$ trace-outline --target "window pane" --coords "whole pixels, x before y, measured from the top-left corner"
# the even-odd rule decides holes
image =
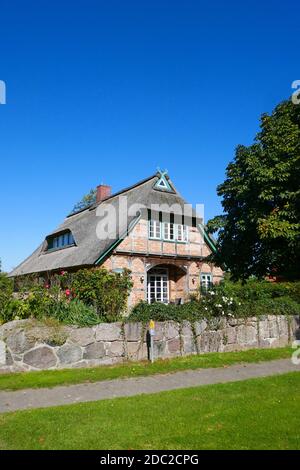
[[[212,285],[212,275],[210,274],[201,274],[201,287],[205,290],[209,289]]]
[[[169,225],[168,223],[164,223],[164,239],[168,240],[169,238]]]
[[[170,240],[174,240],[175,239],[174,228],[174,224],[172,223],[169,224],[170,228]]]
[[[175,239],[174,224],[172,223],[164,222],[163,227],[163,236],[165,240],[173,240]]]
[[[149,237],[152,238],[156,238],[160,239],[161,238],[160,227],[160,223],[159,221],[151,220],[149,222]]]
[[[157,221],[156,224],[156,236],[157,238],[161,238],[161,235],[160,222]]]
[[[72,232],[68,233],[68,240],[67,244],[71,245],[74,244],[74,239],[72,233],[70,233]]]
[[[188,241],[188,227],[185,225],[183,225],[183,241]]]
[[[182,236],[182,225],[178,224],[177,227],[177,239],[178,241],[182,241],[183,237]]]
[[[154,236],[154,227],[152,219],[150,222],[149,220],[149,236],[152,237]]]
[[[186,225],[178,224],[177,227],[177,240],[179,241],[186,242],[187,240],[187,227]]]

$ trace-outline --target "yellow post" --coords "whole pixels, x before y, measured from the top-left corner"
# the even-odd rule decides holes
[[[153,364],[154,361],[154,343],[153,338],[155,334],[155,322],[152,320],[150,320],[149,325],[150,343],[150,359]]]

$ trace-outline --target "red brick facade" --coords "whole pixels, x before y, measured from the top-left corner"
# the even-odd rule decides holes
[[[140,220],[130,233],[118,246],[105,261],[102,265],[109,270],[113,270],[127,268],[131,270],[133,283],[133,288],[129,300],[129,307],[135,304],[140,300],[147,300],[147,279],[149,271],[155,267],[166,268],[168,275],[169,302],[178,299],[187,300],[190,294],[195,293],[199,290],[200,284],[201,273],[211,274],[213,283],[217,283],[221,280],[223,273],[221,269],[206,261],[205,258],[210,254],[210,250],[205,242],[199,230],[195,227],[189,227],[188,242],[184,243],[180,242],[171,242],[160,240],[150,240],[148,234],[148,220]]]

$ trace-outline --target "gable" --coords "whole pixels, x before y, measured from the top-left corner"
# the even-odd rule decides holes
[[[173,187],[171,185],[167,177],[167,170],[163,171],[160,171],[159,169],[159,175],[160,175],[157,181],[154,183],[153,188],[157,190],[170,192],[175,193],[175,191]]]

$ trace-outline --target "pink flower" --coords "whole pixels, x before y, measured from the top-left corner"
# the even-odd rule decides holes
[[[45,286],[45,289],[49,289],[50,287],[50,285],[49,284],[45,284],[44,288]]]
[[[61,271],[60,274],[62,276],[64,276],[66,273],[66,271]]]
[[[65,293],[68,298],[71,294],[71,291],[68,289],[67,290],[66,288]]]

